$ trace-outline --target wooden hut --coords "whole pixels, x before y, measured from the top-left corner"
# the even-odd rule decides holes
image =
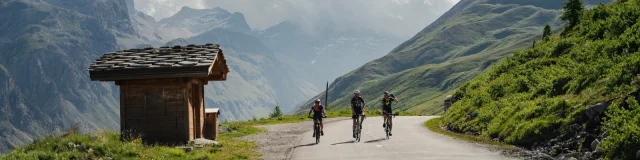
[[[226,81],[229,69],[220,46],[216,44],[207,44],[205,45],[195,45],[124,50],[105,54],[92,63],[89,68],[90,77],[92,81],[114,81],[120,89],[120,129],[122,133],[139,133],[145,143],[159,143],[182,144],[197,138],[215,139],[216,137],[204,136],[205,112],[204,86],[210,81]]]

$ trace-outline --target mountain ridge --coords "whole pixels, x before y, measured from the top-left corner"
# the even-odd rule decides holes
[[[170,17],[161,19],[158,23],[162,28],[166,27],[185,28],[196,35],[209,31],[215,28],[223,28],[239,32],[252,32],[243,14],[238,12],[232,13],[226,10],[219,7],[208,9],[196,9],[184,6],[177,13]]]

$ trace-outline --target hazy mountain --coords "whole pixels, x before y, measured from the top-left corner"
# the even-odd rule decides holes
[[[334,79],[341,75],[346,74],[350,70],[357,68],[370,61],[380,57],[387,53],[394,47],[401,43],[401,38],[393,36],[389,34],[380,33],[370,30],[343,30],[336,28],[336,24],[328,23],[323,26],[318,26],[319,30],[309,31],[295,21],[285,21],[263,30],[254,31],[255,34],[271,48],[279,59],[296,68],[304,75],[302,78],[307,81],[311,82],[318,87],[322,87],[326,82]]]
[[[228,12],[228,11],[218,7],[210,9],[195,9],[185,6],[178,12],[174,15],[170,17],[162,19],[158,22],[161,26],[161,28],[183,28],[197,35],[211,30],[215,28],[223,28],[239,32],[250,32],[250,28],[245,19],[244,15],[238,12],[232,13]]]
[[[119,125],[117,91],[113,84],[109,83],[91,82],[86,68],[94,59],[106,52],[116,50],[120,39],[131,37],[135,37],[136,33],[130,23],[124,0],[97,1],[77,0],[50,0],[44,1],[22,0],[1,0],[0,5],[0,34],[0,90],[0,136],[5,138],[0,139],[0,151],[5,152],[14,147],[29,142],[34,138],[70,127],[76,123],[81,123],[84,129],[114,129]]]
[[[205,9],[195,9],[184,6],[178,13],[157,23],[150,23],[156,21],[146,16],[137,16],[142,19],[137,22],[150,22],[140,26],[140,31],[146,31],[159,35],[164,34],[166,29],[182,29],[189,30],[189,33],[201,33],[195,36],[174,39],[164,44],[169,46],[189,44],[196,44],[217,43],[221,44],[231,68],[228,81],[217,83],[210,83],[207,87],[207,106],[221,108],[223,119],[232,120],[240,120],[267,116],[278,103],[284,111],[294,110],[301,103],[319,91],[307,82],[290,66],[282,62],[271,50],[272,46],[268,46],[250,32],[249,27],[243,15],[239,13],[231,13],[221,8]],[[148,29],[144,30],[148,26],[158,26],[155,30]],[[137,15],[145,14],[136,11]]]
[[[195,35],[188,30],[184,28],[167,27],[163,27],[152,17],[142,12],[135,10],[134,5],[135,4],[133,0],[126,0],[129,16],[130,14],[131,23],[135,30],[138,36],[144,43],[153,45],[158,46],[162,45],[166,42],[178,38],[186,38]]]
[[[207,106],[221,108],[222,117],[230,120],[245,119],[249,119],[253,117],[266,117],[278,103],[284,111],[293,110],[299,103],[304,101],[318,92],[318,89],[301,79],[291,67],[279,61],[271,50],[257,38],[251,35],[226,29],[219,28],[185,40],[190,44],[213,43],[217,43],[221,44],[231,70],[228,81],[210,83],[206,87],[206,98]],[[179,44],[186,42],[183,40],[176,40],[168,43]]]
[[[521,0],[517,1],[497,0],[462,0],[435,21],[412,38],[398,46],[385,56],[370,62],[338,78],[330,85],[329,96],[330,106],[348,107],[347,99],[351,97],[353,90],[360,89],[365,100],[370,101],[369,105],[379,105],[372,101],[380,99],[382,91],[389,91],[399,96],[403,103],[396,105],[397,109],[406,110],[428,114],[440,113],[444,96],[460,85],[482,72],[493,63],[506,56],[511,55],[514,50],[530,47],[534,39],[539,39],[543,28],[547,23],[557,30],[562,23],[558,17],[562,13],[561,8],[563,1],[529,1]],[[607,1],[601,0],[586,1],[589,5]]]

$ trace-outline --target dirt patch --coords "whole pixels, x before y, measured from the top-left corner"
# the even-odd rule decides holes
[[[262,159],[277,160],[283,160],[287,159],[291,152],[294,146],[298,145],[299,141],[303,134],[307,132],[312,130],[313,122],[311,121],[306,121],[306,122],[283,124],[268,125],[260,126],[255,126],[257,127],[266,129],[267,131],[256,135],[252,135],[244,137],[241,139],[250,140],[256,142],[259,144],[258,148],[255,150],[262,155]],[[325,124],[342,120],[346,120],[350,118],[329,118],[324,120]]]

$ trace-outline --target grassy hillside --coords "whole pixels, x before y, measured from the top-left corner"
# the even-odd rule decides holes
[[[454,89],[482,72],[493,63],[499,61],[504,57],[512,54],[515,50],[531,46],[534,39],[540,39],[543,27],[548,24],[557,29],[562,23],[558,18],[561,13],[562,1],[536,1],[462,0],[446,13],[415,36],[397,47],[387,55],[371,62],[337,79],[330,85],[329,106],[345,107],[354,89],[360,89],[366,101],[372,101],[382,97],[382,92],[387,90],[397,95],[403,103],[397,106],[400,109],[423,114],[437,114],[441,113],[443,98]],[[603,0],[590,0],[588,4],[598,3]]]
[[[485,73],[475,78],[457,90],[454,97],[458,100],[444,116],[445,123],[454,131],[474,134],[489,139],[493,139],[531,148],[541,148],[553,156],[569,152],[595,152],[591,145],[595,139],[602,143],[596,147],[603,152],[606,158],[634,159],[640,147],[640,107],[636,93],[640,87],[640,79],[635,76],[640,70],[640,4],[639,0],[627,0],[598,6],[588,11],[581,17],[581,21],[574,30],[568,31],[565,37],[553,36],[536,44],[535,47],[519,51]]]

